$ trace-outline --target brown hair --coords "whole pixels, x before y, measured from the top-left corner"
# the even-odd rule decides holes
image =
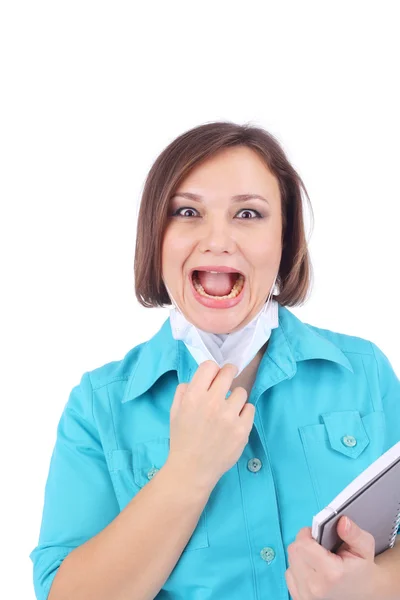
[[[169,201],[183,179],[189,174],[190,170],[220,150],[230,147],[240,145],[249,147],[258,153],[279,182],[282,216],[282,253],[278,276],[276,282],[279,288],[279,294],[272,297],[284,306],[294,306],[302,304],[306,299],[311,285],[312,269],[304,228],[301,189],[303,190],[313,213],[309,196],[301,178],[290,163],[276,138],[262,128],[247,124],[241,125],[226,121],[207,123],[186,131],[170,143],[156,159],[149,172],[145,182],[139,210],[134,264],[135,286],[135,293],[139,303],[146,307],[161,307],[172,304],[161,277],[161,253],[163,236],[166,226]]]

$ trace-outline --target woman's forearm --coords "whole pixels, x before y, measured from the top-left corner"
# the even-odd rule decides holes
[[[375,562],[379,567],[379,580],[376,587],[378,594],[376,597],[380,600],[400,600],[400,535],[398,535],[394,547],[383,552],[375,557]]]
[[[212,490],[199,485],[184,473],[177,472],[173,467],[166,464],[160,470],[143,488],[111,523],[97,535],[71,552],[61,564],[50,589],[49,600],[136,600],[150,600],[155,597],[172,571],[195,528],[204,507]]]

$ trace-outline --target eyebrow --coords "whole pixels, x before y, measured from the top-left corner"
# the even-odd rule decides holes
[[[232,202],[244,202],[249,200],[258,199],[264,201],[269,204],[268,200],[262,196],[257,194],[240,194],[232,197]],[[173,195],[171,199],[178,196],[192,200],[196,200],[200,202],[204,202],[204,198],[200,195],[188,192],[180,192]]]

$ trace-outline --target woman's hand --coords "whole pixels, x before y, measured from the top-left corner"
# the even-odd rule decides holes
[[[380,569],[374,560],[375,550],[375,539],[370,533],[360,528],[352,520],[349,530],[345,532],[346,518],[342,517],[338,522],[337,533],[344,542],[340,547],[336,554],[331,553],[312,538],[310,527],[302,528],[297,535],[295,541],[288,546],[289,567],[285,573],[286,582],[290,593],[293,600],[384,600],[383,590],[380,581]]]
[[[207,360],[199,366],[190,383],[181,383],[177,387],[170,412],[170,450],[167,463],[182,471],[187,476],[195,477],[196,483],[209,489],[213,488],[224,473],[238,461],[248,441],[253,424],[256,406],[247,402],[247,391],[242,387],[236,387],[227,399],[226,396],[238,371],[237,367],[229,363],[220,368],[216,362]]]

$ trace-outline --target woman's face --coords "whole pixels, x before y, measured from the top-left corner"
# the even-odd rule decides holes
[[[282,227],[280,195],[278,181],[257,153],[244,145],[224,149],[195,168],[181,183],[169,203],[167,224],[162,245],[162,277],[175,302],[188,321],[204,331],[215,333],[231,333],[244,327],[261,309],[267,299],[279,269],[282,251],[281,242]],[[211,308],[200,303],[193,292],[190,275],[193,268],[208,266],[226,266],[245,274],[245,283],[240,302],[229,308]],[[258,199],[233,201],[232,197],[241,194],[259,194],[266,200]],[[200,195],[203,200],[180,197],[179,192]]]

